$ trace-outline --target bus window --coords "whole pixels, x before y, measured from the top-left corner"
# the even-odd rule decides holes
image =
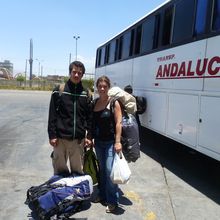
[[[196,18],[194,31],[194,35],[197,36],[197,35],[205,33],[206,27],[207,11],[208,5],[208,1],[210,0],[198,0],[197,3]]]
[[[135,45],[134,54],[136,55],[140,53],[141,40],[142,30],[142,25],[139,25],[136,29],[135,41]]]
[[[101,66],[105,64],[105,47],[103,47],[99,50],[101,50],[100,59],[100,64]]]
[[[215,0],[214,8],[213,19],[212,29],[215,30],[215,31],[220,30],[220,0]]]
[[[177,43],[192,37],[193,23],[194,16],[194,12],[195,0],[181,0],[176,4],[175,13],[174,25],[173,32],[173,43]]]
[[[123,37],[123,41],[122,52],[122,57],[120,58],[125,59],[129,57],[130,48],[131,38],[131,32],[129,31],[130,32],[126,32]]]
[[[114,60],[115,62],[118,58],[119,44],[119,39],[117,39],[116,42],[115,51]]]
[[[109,61],[108,59],[109,63],[110,63],[114,62],[115,58],[115,53],[116,45],[116,41],[115,40],[111,42],[109,46]]]
[[[161,40],[162,46],[164,46],[170,44],[171,34],[172,25],[173,13],[173,6],[170,7],[166,9],[165,8],[164,17],[163,25],[162,38],[162,42]]]
[[[135,31],[133,28],[131,31],[131,39],[129,52],[129,56],[132,56],[133,54],[134,41],[134,37]]]
[[[97,66],[100,66],[101,62],[101,54],[102,50],[100,49],[98,49],[97,54]]]
[[[122,57],[122,53],[123,41],[124,39],[122,35],[119,39],[119,46],[118,55],[118,59],[119,61]]]
[[[115,61],[120,60],[122,57],[122,52],[123,40],[123,36],[120,36],[116,41],[115,56]]]
[[[148,19],[144,22],[142,26],[143,30],[142,35],[141,52],[144,53],[142,52],[147,52],[153,49],[154,38],[155,26],[155,17],[153,16],[148,18],[146,18]]]
[[[97,49],[96,53],[96,57],[95,66],[98,67],[98,58],[99,50]]]
[[[109,52],[110,48],[110,44],[109,42],[106,46],[106,47],[105,51],[106,49],[105,57],[105,64],[108,64],[109,62],[109,54],[110,50]]]
[[[155,21],[154,36],[153,49],[157,48],[158,46],[159,35],[160,25],[160,14],[159,14],[155,16]]]

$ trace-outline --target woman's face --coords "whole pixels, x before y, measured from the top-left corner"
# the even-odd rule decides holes
[[[99,95],[102,96],[108,95],[109,86],[108,85],[105,81],[100,81],[102,82],[99,82],[97,87]]]

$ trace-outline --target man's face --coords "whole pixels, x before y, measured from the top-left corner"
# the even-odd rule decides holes
[[[73,67],[73,68],[70,74],[70,80],[75,84],[79,83],[81,80],[83,76],[83,73],[82,68],[74,66]]]

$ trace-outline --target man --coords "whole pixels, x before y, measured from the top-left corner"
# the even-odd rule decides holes
[[[136,120],[138,124],[139,130],[140,133],[141,122],[140,124],[139,114],[143,114],[146,110],[146,105],[147,105],[145,97],[139,96],[135,96],[131,93],[133,93],[133,89],[131,85],[128,85],[124,87],[124,91],[125,91],[130,94],[134,96],[136,100],[137,108],[137,112],[135,114]]]
[[[125,91],[130,94],[132,95],[136,98],[133,94],[133,89],[131,85],[128,85],[124,87],[124,91]],[[135,116],[139,129],[140,132],[140,125],[141,127],[139,116],[137,113],[136,111]],[[137,104],[137,99],[136,102]]]
[[[49,142],[53,147],[53,152],[51,156],[54,170],[54,174],[73,173],[83,173],[84,153],[84,147],[91,145],[91,127],[92,121],[91,98],[88,91],[82,86],[81,80],[85,72],[84,64],[78,61],[73,61],[69,66],[69,80],[63,86],[61,85],[55,88],[51,96],[49,111],[48,128]],[[70,163],[70,172],[67,164],[68,158]]]

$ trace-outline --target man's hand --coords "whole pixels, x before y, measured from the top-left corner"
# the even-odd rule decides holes
[[[93,142],[89,139],[85,138],[85,142],[84,146],[87,147],[92,147],[93,146]]]
[[[58,139],[56,138],[52,138],[54,139],[49,139],[50,146],[51,145],[54,147],[56,147],[58,143]]]

